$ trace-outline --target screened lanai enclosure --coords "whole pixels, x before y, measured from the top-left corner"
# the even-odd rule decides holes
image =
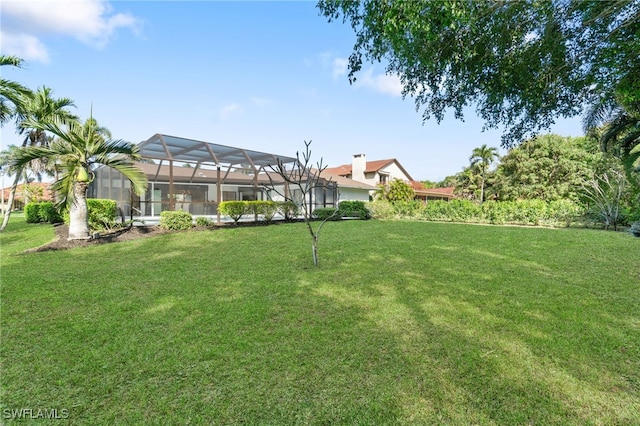
[[[88,197],[115,200],[124,216],[130,218],[151,218],[159,216],[164,210],[183,210],[195,216],[215,217],[219,221],[218,204],[223,201],[242,200],[281,200],[285,197],[301,204],[301,195],[299,191],[286,187],[272,169],[279,160],[284,164],[294,164],[296,158],[226,146],[206,142],[160,134],[156,134],[138,145],[144,161],[137,164],[147,177],[148,185],[145,195],[138,196],[131,191],[130,182],[115,170],[108,167],[101,167],[95,170],[95,178],[89,188]],[[335,185],[327,185],[315,190],[308,201],[311,208],[334,206],[337,201],[337,189]]]

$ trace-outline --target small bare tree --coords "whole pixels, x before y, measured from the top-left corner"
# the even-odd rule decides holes
[[[318,267],[318,247],[320,231],[326,222],[335,217],[338,213],[337,208],[333,214],[320,221],[318,225],[314,228],[311,208],[312,208],[310,197],[312,197],[317,188],[328,188],[332,187],[331,179],[324,179],[320,176],[327,166],[322,164],[322,158],[317,163],[315,169],[312,165],[310,145],[311,141],[304,141],[305,145],[305,150],[302,154],[296,152],[296,161],[288,169],[279,158],[276,166],[272,166],[271,169],[276,175],[282,178],[284,185],[283,190],[279,189],[279,182],[275,182],[270,174],[268,174],[270,183],[268,189],[283,197],[285,201],[294,201],[290,194],[291,189],[297,189],[301,195],[300,201],[304,220],[312,240],[312,252],[314,265]]]

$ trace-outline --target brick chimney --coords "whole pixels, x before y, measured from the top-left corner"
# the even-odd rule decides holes
[[[352,162],[352,179],[356,181],[362,182],[366,182],[365,178],[366,162],[366,154],[354,154]]]

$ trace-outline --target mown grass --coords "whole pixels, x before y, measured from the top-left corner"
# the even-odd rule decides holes
[[[40,245],[53,235],[50,228],[26,225],[17,220],[0,237],[2,248],[1,329],[2,409],[66,408],[71,424],[553,424],[640,424],[640,241],[627,234],[587,230],[519,228],[410,222],[352,221],[328,223],[321,234],[319,268],[312,267],[310,240],[302,224],[178,233],[135,241],[57,252],[20,254],[26,247]]]

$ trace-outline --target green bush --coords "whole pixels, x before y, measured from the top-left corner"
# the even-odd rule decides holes
[[[396,216],[404,218],[417,218],[421,209],[424,205],[422,201],[416,200],[409,201],[398,201],[392,202]]]
[[[33,202],[27,204],[24,209],[25,215],[25,219],[27,223],[58,223],[63,221],[53,202]]]
[[[341,219],[341,215],[339,209],[333,208],[316,208],[312,213],[312,217],[319,220],[332,220],[336,221]]]
[[[201,216],[196,218],[195,221],[196,226],[203,227],[208,227],[213,225],[213,223],[210,219]]]
[[[363,219],[371,219],[371,213],[368,209],[363,201],[342,201],[339,205],[339,212],[342,217],[353,217]]]
[[[580,220],[585,216],[585,208],[574,201],[561,199],[550,202],[547,209],[547,225],[560,226],[565,226],[569,227],[571,224]]]
[[[60,223],[64,221],[58,210],[53,202],[42,202],[41,205],[39,214],[43,222],[52,223]]]
[[[193,219],[191,214],[184,211],[181,210],[177,211],[162,211],[160,214],[160,221],[159,226],[164,229],[171,230],[187,230],[193,228]]]
[[[218,207],[218,211],[222,214],[228,216],[233,219],[236,224],[237,224],[241,217],[245,214],[247,210],[247,206],[246,202],[240,201],[222,201]]]
[[[111,229],[117,226],[118,210],[116,201],[108,199],[93,199],[87,199],[88,215],[88,220],[90,229],[100,231],[100,230]]]
[[[367,207],[370,212],[372,218],[377,219],[393,219],[395,216],[395,212],[393,206],[390,202],[383,200],[378,200],[371,202],[367,203]]]
[[[281,201],[277,202],[278,210],[286,221],[291,220],[298,216],[299,212],[299,206],[292,201]]]
[[[256,217],[261,214],[262,210],[263,210],[262,205],[263,201],[259,200],[254,200],[252,201],[243,201],[241,202],[245,205],[244,210],[245,214],[253,214],[255,218]]]
[[[263,216],[263,219],[267,222],[272,222],[273,218],[278,211],[278,206],[276,202],[272,201],[262,201],[260,205],[261,209],[259,213]]]
[[[88,224],[91,231],[100,231],[113,228],[124,225],[117,221],[118,215],[118,209],[116,201],[108,199],[99,199],[87,198],[88,220]],[[65,210],[63,214],[64,223],[68,225],[70,221],[69,211]]]
[[[26,223],[41,223],[40,212],[40,207],[41,203],[37,203],[29,203],[25,205],[24,209],[25,219]]]

